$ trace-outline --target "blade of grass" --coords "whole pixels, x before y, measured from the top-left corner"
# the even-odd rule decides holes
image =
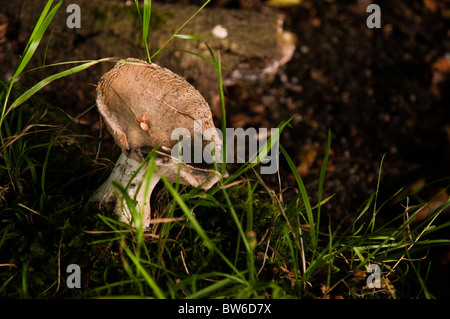
[[[323,188],[328,161],[330,148],[331,148],[331,130],[329,130],[328,133],[327,144],[321,169],[319,177],[318,196],[318,202],[319,204],[317,208],[316,235],[318,236],[320,228],[320,213],[321,205],[320,205],[322,198]],[[318,238],[315,240],[318,241]]]
[[[227,278],[224,279],[216,282],[215,283],[196,292],[187,297],[189,298],[187,299],[197,299],[210,297],[212,294],[229,285],[234,283],[238,283],[242,284],[242,280],[237,277],[233,276],[225,275]]]
[[[256,270],[254,262],[254,254],[257,243],[257,239],[253,230],[253,218],[254,220],[253,203],[254,199],[253,195],[259,183],[255,183],[252,188],[251,182],[247,181],[247,191],[248,193],[246,203],[247,208],[246,213],[247,217],[246,226],[246,235],[248,239],[251,250],[247,255],[247,267],[249,271],[249,280],[252,286],[254,286],[256,279]]]
[[[435,299],[435,298],[430,292],[426,286],[426,278],[424,279],[423,279],[420,271],[418,270],[413,261],[410,261],[410,264],[412,268],[416,275],[417,279],[424,294],[426,299]],[[429,263],[428,266],[426,276],[427,278],[429,273],[431,267],[431,263]],[[408,252],[407,251],[408,259],[412,259]]]
[[[43,196],[47,196],[45,194],[45,184],[46,174],[49,158],[50,153],[52,146],[53,148],[54,137],[52,136],[51,140],[49,143],[44,161],[42,165],[41,183],[41,187]]]
[[[181,209],[186,217],[187,217],[190,223],[196,231],[198,235],[202,238],[206,245],[221,257],[228,266],[237,274],[242,275],[242,274],[229,260],[214,244],[210,239],[197,220],[194,215],[187,206],[185,202],[179,194],[175,190],[169,181],[163,176],[160,177],[166,187]]]
[[[139,0],[135,0],[135,4],[137,9],[138,15],[142,25],[142,39],[146,50],[147,58],[148,62],[151,63],[151,57],[149,52],[148,43],[148,37],[150,25],[151,17],[151,12],[152,8],[151,4],[151,0],[144,0],[143,9],[143,14],[141,15],[139,4]]]
[[[373,213],[371,222],[370,223],[371,231],[373,232],[375,225],[375,221],[377,213],[377,201],[381,179],[381,175],[383,163],[386,155],[386,152],[382,157],[382,159],[380,165],[378,176],[377,187],[375,192],[374,205]]]
[[[143,40],[145,45],[147,57],[148,57],[148,62],[151,63],[151,59],[149,50],[148,45],[148,37],[150,24],[152,7],[151,4],[151,0],[144,0],[144,4],[143,25]]]
[[[222,132],[226,132],[226,112],[224,95],[223,86],[222,70],[221,63],[221,57],[219,51],[217,59],[217,64],[215,64],[216,71],[218,78],[219,97],[220,102],[221,116],[221,126]],[[222,139],[222,154],[221,173],[224,177],[226,169],[227,149],[227,139],[226,134],[223,134]]]
[[[232,203],[226,190],[227,189],[222,189],[224,197],[226,201],[232,217],[238,229],[238,231],[244,243],[247,253],[250,254],[252,253],[252,250],[250,246],[244,231],[242,227],[242,224],[237,215]]]
[[[101,62],[110,61],[115,58],[104,58],[97,60],[93,60],[60,72],[47,77],[36,84],[25,92],[15,100],[8,110],[5,115],[9,113],[9,112],[22,104],[38,91],[52,82],[63,77],[67,76],[83,71],[92,66]]]
[[[48,26],[52,20],[62,3],[62,1],[55,5],[52,10],[49,10],[54,0],[48,0],[34,28],[25,48],[20,61],[6,89],[6,93],[4,95],[4,100],[0,117],[0,138],[2,147],[3,157],[4,158],[9,176],[14,188],[17,188],[17,183],[11,171],[13,164],[11,159],[5,146],[2,128],[6,117],[10,110],[8,107],[9,98],[12,91],[13,85],[28,63],[36,50]]]
[[[296,280],[298,280],[298,271],[299,267],[297,252],[296,254],[295,249],[296,245],[294,245],[292,239],[291,240],[290,230],[287,226],[283,227],[283,231],[284,237],[288,245],[289,250],[291,255],[292,261],[293,272]]]
[[[282,145],[280,143],[279,147],[285,158],[297,182],[305,208],[307,216],[307,223],[309,224],[309,228],[312,245],[314,251],[317,246],[317,241],[315,223],[313,214],[308,195],[302,179],[299,174],[294,163]]]
[[[29,39],[25,48],[18,66],[11,80],[5,96],[4,102],[0,119],[0,129],[7,113],[7,109],[8,101],[14,82],[23,71],[38,47],[43,36],[48,26],[52,20],[62,3],[60,0],[49,13],[49,10],[52,4],[53,0],[49,0],[43,10],[37,22]]]
[[[161,52],[166,46],[182,29],[207,5],[211,0],[207,0],[200,8],[196,10],[196,12],[187,19],[174,33],[155,53],[150,57],[153,58]]]
[[[154,280],[145,269],[142,265],[139,259],[126,245],[122,245],[122,247],[126,253],[129,258],[131,259],[135,266],[139,274],[141,274],[148,284],[153,290],[154,291],[157,298],[161,299],[165,299],[165,295],[159,287]]]
[[[28,293],[28,265],[24,262],[21,264],[23,265],[21,274],[22,290],[23,296],[25,299],[30,298],[29,294]]]
[[[267,155],[275,144],[279,141],[279,137],[284,129],[296,115],[294,115],[286,121],[282,121],[278,126],[276,131],[275,129],[275,134],[270,136],[266,143],[259,148],[256,154],[255,154],[244,164],[234,173],[225,180],[223,181],[222,186],[224,186],[230,183],[238,177],[248,170],[261,163],[261,162]]]

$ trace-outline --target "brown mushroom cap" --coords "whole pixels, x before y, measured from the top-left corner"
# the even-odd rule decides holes
[[[127,156],[142,163],[144,153],[154,148],[171,149],[178,141],[171,139],[172,132],[177,128],[185,128],[189,130],[192,138],[194,134],[194,120],[201,120],[203,131],[209,128],[214,128],[211,111],[208,104],[200,93],[184,79],[168,69],[133,58],[118,61],[112,70],[103,75],[97,87],[97,105],[99,110],[116,142]],[[208,141],[203,141],[203,147],[207,145]]]
[[[112,70],[103,75],[97,87],[97,106],[117,144],[121,147],[122,152],[110,176],[90,198],[90,202],[98,202],[100,208],[111,209],[125,222],[133,219],[128,203],[120,204],[113,188],[113,180],[128,186],[127,191],[129,196],[136,200],[136,206],[142,213],[142,224],[149,228],[151,215],[150,195],[158,180],[163,176],[169,181],[201,188],[207,190],[220,180],[222,174],[214,169],[189,165],[171,156],[171,150],[180,141],[172,140],[172,133],[177,129],[183,129],[183,134],[190,134],[191,140],[197,134],[204,135],[206,129],[214,129],[210,108],[200,93],[185,80],[169,70],[154,64],[149,64],[141,60],[130,58],[117,62]],[[158,150],[155,162],[156,169],[149,180],[141,166],[145,154],[155,148]],[[215,150],[223,144],[219,135],[214,136]],[[202,151],[212,141],[204,140],[202,135]],[[195,126],[195,121],[201,121],[202,132]],[[146,187],[139,187],[144,183],[148,183]]]

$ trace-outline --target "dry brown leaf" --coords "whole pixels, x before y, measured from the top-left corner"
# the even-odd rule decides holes
[[[365,278],[366,276],[366,271],[362,269],[360,269],[353,273],[354,276],[358,278]]]

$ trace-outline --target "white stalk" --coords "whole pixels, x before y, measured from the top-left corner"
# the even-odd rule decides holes
[[[89,202],[97,202],[100,208],[110,206],[114,206],[113,212],[118,216],[122,222],[128,223],[133,222],[134,226],[137,221],[133,221],[131,212],[125,200],[119,202],[118,197],[119,190],[112,185],[112,181],[117,181],[125,187],[130,181],[132,177],[136,172],[141,164],[135,160],[129,158],[122,153],[116,163],[109,177],[90,198]],[[156,171],[154,171],[148,185],[146,185],[146,167],[143,167],[135,176],[127,189],[128,194],[130,198],[136,201],[136,211],[142,214],[142,221],[144,229],[150,226],[151,212],[150,197],[153,190],[160,178]],[[145,190],[148,186],[148,191]]]

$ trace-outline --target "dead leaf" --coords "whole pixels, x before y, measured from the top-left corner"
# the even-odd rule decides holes
[[[353,273],[354,276],[358,278],[365,278],[366,276],[366,271],[362,269],[360,269]]]

